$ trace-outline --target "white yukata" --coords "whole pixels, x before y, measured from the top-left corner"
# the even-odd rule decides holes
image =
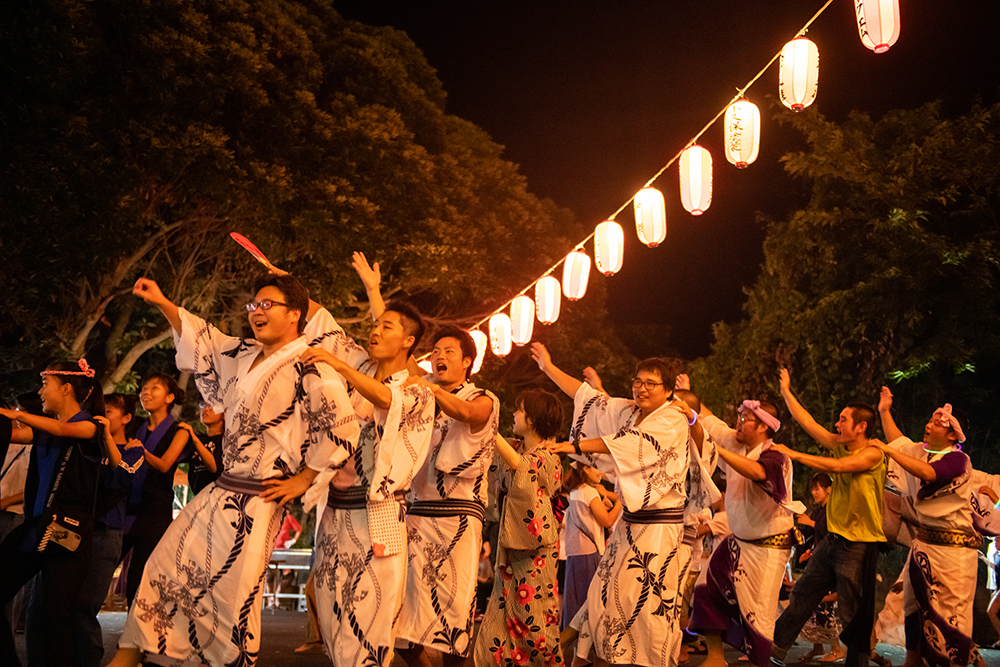
[[[758,483],[730,470],[727,475],[726,512],[731,534],[718,543],[696,586],[689,626],[693,632],[720,632],[724,641],[745,653],[754,665],[769,665],[781,584],[795,538],[794,513],[805,512],[805,506],[791,500],[792,480],[792,465],[789,457],[772,449],[770,439],[748,451],[736,439],[736,432],[717,417],[707,416],[701,422],[718,446],[762,464],[766,479]]]
[[[468,402],[484,395],[492,401],[492,409],[486,424],[473,434],[471,424],[459,421],[440,411],[435,420],[428,456],[414,478],[410,496],[412,503],[406,517],[408,559],[405,597],[396,627],[398,647],[427,646],[445,653],[463,656],[469,655],[473,630],[473,619],[484,514],[488,501],[488,472],[493,456],[498,428],[500,407],[495,395],[466,381],[451,393]]]
[[[929,464],[934,468],[937,479],[929,484],[906,472],[897,464],[891,465],[886,482],[900,492],[902,516],[915,521],[909,556],[902,574],[906,645],[907,650],[917,651],[932,665],[969,664],[972,647],[973,605],[977,581],[978,559],[983,535],[996,535],[1000,529],[1000,519],[986,496],[976,496],[970,458],[956,446],[938,453],[927,452],[922,445],[903,436],[889,443],[890,447]]]
[[[415,385],[402,387],[409,375],[405,369],[383,380],[393,393],[388,410],[377,409],[354,388],[350,395],[362,431],[354,454],[332,475],[321,476],[306,503],[313,503],[328,482],[329,500],[318,530],[313,571],[320,628],[329,656],[337,667],[352,665],[387,666],[392,662],[396,622],[405,590],[407,557],[404,494],[427,453],[434,420],[434,399],[429,388]],[[327,310],[321,309],[310,321],[305,331],[311,345],[321,346],[365,374],[373,377],[378,367],[358,345],[346,335]]]
[[[679,589],[684,565],[680,551],[689,459],[687,418],[678,409],[667,402],[636,425],[640,415],[634,401],[610,397],[583,383],[575,395],[572,441],[600,437],[605,441],[615,465],[617,480],[626,514],[612,533],[588,593],[586,620],[597,656],[609,662],[661,667],[673,664],[677,652],[680,605]]]
[[[308,346],[301,336],[251,368],[263,347],[255,341],[229,337],[181,308],[182,332],[174,335],[177,368],[192,373],[201,394],[218,412],[225,411],[226,431],[222,446],[223,476],[188,503],[171,524],[148,561],[118,646],[146,651],[148,661],[163,664],[251,666],[255,663],[260,642],[262,582],[285,511],[275,503],[259,499],[259,480],[291,476],[307,465],[316,471],[346,460],[360,432],[342,378],[328,367],[305,366],[298,360]],[[247,492],[233,491],[234,486],[244,486]]]

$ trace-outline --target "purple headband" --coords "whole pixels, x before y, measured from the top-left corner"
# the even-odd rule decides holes
[[[752,411],[759,419],[773,431],[776,432],[780,429],[781,423],[778,419],[768,413],[760,407],[760,401],[754,400],[744,400],[738,409],[739,413],[748,410]]]

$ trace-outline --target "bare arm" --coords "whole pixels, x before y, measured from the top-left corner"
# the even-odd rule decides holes
[[[766,473],[764,468],[759,462],[751,460],[745,457],[727,450],[719,446],[718,451],[719,455],[726,463],[729,467],[742,476],[753,481],[762,481],[766,479]]]
[[[97,428],[92,421],[63,422],[56,419],[8,409],[0,409],[0,415],[19,421],[28,428],[13,428],[11,441],[24,444],[31,443],[34,429],[44,431],[56,437],[70,438],[86,440],[94,437]]]
[[[503,436],[498,434],[496,440],[496,446],[501,458],[507,467],[515,471],[521,462],[521,456],[509,443]]]
[[[155,470],[161,473],[165,473],[169,471],[183,451],[187,444],[189,437],[189,432],[183,428],[179,427],[169,447],[164,453],[162,457],[158,457],[147,450],[144,451],[144,456],[147,463]]]
[[[878,409],[883,430],[889,443],[903,436],[903,434],[896,424],[891,414],[891,409],[893,396],[888,387],[882,386]]]
[[[386,307],[380,291],[381,272],[377,261],[370,266],[364,254],[356,251],[352,256],[352,266],[356,271],[365,286],[373,321],[377,320],[385,311]]]
[[[179,308],[165,297],[156,282],[145,278],[138,279],[133,288],[133,295],[140,297],[146,302],[157,307],[168,321],[173,329],[179,334],[182,332],[182,321],[179,314]]]
[[[592,439],[586,439],[579,441],[578,445],[581,452],[596,453],[610,453],[606,443],[602,438],[594,438]],[[555,453],[568,454],[576,453],[576,449],[572,443],[568,442],[554,442],[547,447]]]
[[[843,458],[837,459],[830,457],[810,455],[790,449],[783,445],[773,444],[771,448],[785,454],[794,461],[797,461],[814,469],[834,474],[856,472],[868,470],[876,466],[883,457],[881,450],[876,445],[870,445],[860,449]]]
[[[487,395],[481,395],[470,401],[461,398],[445,390],[437,384],[427,383],[432,389],[436,403],[444,413],[456,420],[470,424],[474,433],[479,431],[488,421],[493,409],[493,402]]]
[[[16,493],[0,498],[0,510],[6,510],[9,506],[23,503],[24,497],[24,493],[23,490]]]
[[[308,466],[304,466],[299,472],[291,477],[283,480],[270,479],[264,480],[263,484],[268,487],[259,496],[262,500],[276,502],[283,506],[291,500],[304,494],[320,471],[312,469]]]
[[[205,464],[209,471],[213,473],[217,472],[217,465],[214,454],[208,449],[189,425],[183,424],[189,434],[196,451],[199,456]]]
[[[543,344],[536,342],[531,344],[531,358],[537,362],[540,370],[544,373],[565,393],[571,397],[575,397],[576,394],[583,382],[569,375],[553,365],[551,359],[549,352]]]
[[[391,405],[392,393],[390,388],[377,380],[358,371],[342,360],[322,348],[309,348],[300,357],[301,361],[306,364],[327,363],[337,372],[341,374],[362,396],[368,400],[377,408],[385,410]]]
[[[926,482],[934,482],[937,478],[937,474],[933,466],[929,463],[913,457],[887,445],[879,443],[881,451],[898,463],[905,471]]]
[[[111,468],[118,466],[122,459],[120,451],[115,441],[110,429],[110,422],[104,416],[96,416],[93,418],[102,425],[103,435],[102,440],[105,446],[105,451],[108,458],[108,464]]]
[[[611,528],[614,524],[621,512],[622,506],[620,502],[613,502],[612,506],[609,510],[605,505],[601,498],[595,498],[590,501],[589,507],[592,513],[599,524],[606,528]]]
[[[805,408],[799,402],[790,390],[790,376],[787,369],[781,369],[779,383],[782,396],[792,416],[807,433],[823,447],[831,449],[836,446],[835,435],[817,423]]]

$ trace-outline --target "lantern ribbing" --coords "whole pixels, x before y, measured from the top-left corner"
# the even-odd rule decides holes
[[[784,43],[781,48],[754,77],[741,88],[737,92],[708,123],[700,129],[696,135],[692,138],[661,168],[639,189],[649,187],[671,166],[677,161],[686,149],[696,144],[700,137],[712,127],[726,112],[729,106],[744,97],[747,90],[780,58]],[[549,275],[565,261],[567,255],[563,256],[553,265],[547,269],[537,278],[505,302],[499,307],[468,328],[475,329],[489,321],[491,317],[506,309],[517,297],[525,295],[531,290],[542,277]],[[827,0],[821,8],[796,32],[795,37],[803,36],[811,25],[832,4],[833,0]],[[616,216],[633,203],[635,192],[611,215],[605,220],[615,220]],[[574,246],[569,252],[583,250],[585,245],[594,238],[596,231],[596,227],[587,237]],[[426,353],[417,359],[422,360],[430,354]]]

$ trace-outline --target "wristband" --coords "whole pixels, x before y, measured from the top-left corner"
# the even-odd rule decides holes
[[[698,417],[696,413],[692,410],[692,416],[690,420],[688,422],[689,427],[694,425],[697,421]]]
[[[573,445],[574,450],[575,454],[580,455],[584,454],[583,453],[578,440],[577,442],[572,443]]]

